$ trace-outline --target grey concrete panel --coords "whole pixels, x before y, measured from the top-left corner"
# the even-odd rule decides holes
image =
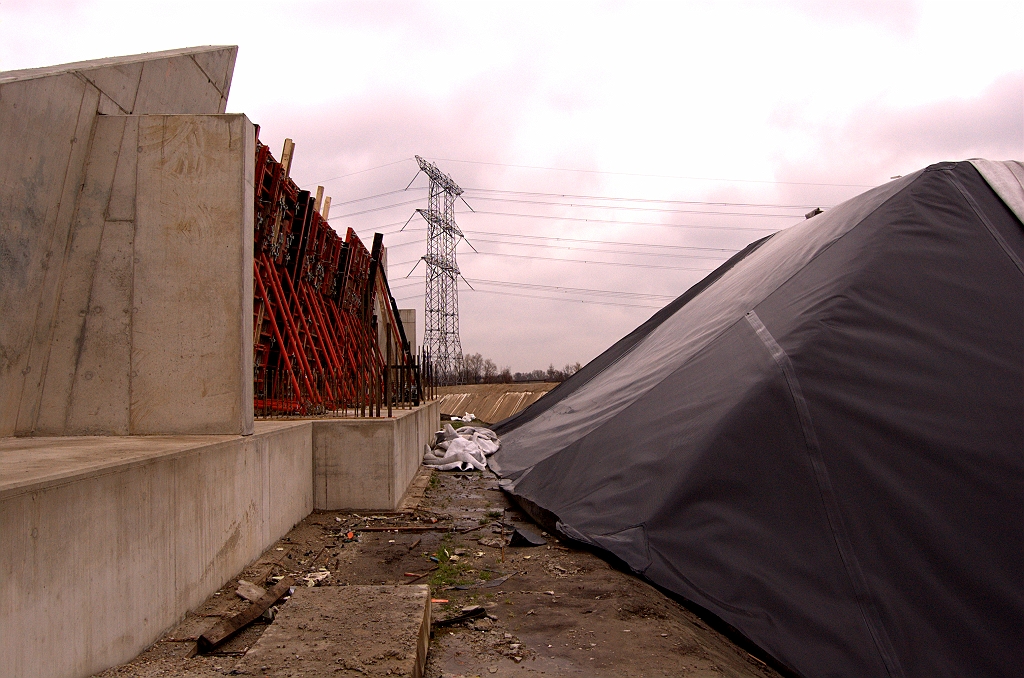
[[[313,492],[316,509],[325,510],[359,509],[378,510],[393,510],[397,507],[420,467],[424,446],[440,426],[438,403],[434,401],[411,410],[396,410],[393,418],[367,419],[319,419],[313,421],[313,459],[314,467]]]
[[[47,359],[48,368],[43,382],[38,417],[32,430],[41,435],[65,435],[72,388],[83,343],[87,316],[103,314],[107,309],[97,301],[93,303],[90,297],[104,225],[104,214],[124,132],[124,117],[98,118],[94,127],[84,180],[78,198],[77,210],[72,226],[68,253],[62,270],[58,306]]]
[[[87,315],[77,362],[65,430],[65,435],[129,435],[132,289],[134,222],[108,221],[104,226],[90,293],[90,311]]]
[[[228,97],[237,53],[237,47],[225,47],[214,51],[198,52],[193,53],[192,57],[222,95],[225,104]],[[222,108],[219,113],[225,112]]]
[[[212,83],[196,62],[189,56],[144,63],[138,92],[132,112],[137,115],[160,114],[218,114],[225,109],[226,99]]]
[[[24,69],[0,72],[0,85],[9,82],[42,78],[47,76],[78,72],[89,72],[101,69],[112,68],[122,68],[129,65],[164,59],[169,59],[183,56],[187,57],[208,52],[216,52],[224,50],[232,50],[237,52],[237,46],[198,46],[131,55],[104,58],[29,69]]]
[[[209,593],[236,573],[238,563],[218,556],[219,552],[233,550],[256,555],[260,552],[259,541],[262,536],[262,501],[253,501],[263,490],[262,476],[268,472],[257,455],[255,441],[248,437],[204,448],[198,453],[179,456],[174,463],[175,481],[191,491],[178,494],[177,517],[192,527],[187,533],[179,534],[175,544],[174,569],[175,609],[192,609],[201,604]]]
[[[0,436],[14,435],[26,377],[39,367],[29,362],[29,351],[45,276],[52,264],[54,235],[58,229],[58,212],[71,160],[85,147],[86,136],[80,144],[77,137],[83,100],[88,85],[68,74],[37,83],[15,81],[0,85],[0,156],[6,160],[0,166],[0,318],[5,319],[0,325]]]
[[[105,114],[127,114],[133,112],[143,66],[141,62],[136,63],[110,64],[104,66],[77,70],[79,74],[90,82],[106,96],[116,106],[118,110],[100,110]]]
[[[399,309],[399,316],[405,331],[406,337],[410,345],[410,352],[414,355],[418,354],[417,332],[416,323],[416,309]]]
[[[297,675],[322,676],[361,674],[368,677],[401,676],[423,678],[430,633],[431,598],[429,586],[422,584],[388,586],[346,586],[298,587],[267,629],[233,669],[239,674],[283,678]]]
[[[97,221],[79,224],[75,215],[87,207],[89,195],[78,196],[84,180],[92,131],[98,112],[109,114],[132,110],[159,113],[199,112],[214,113],[224,110],[236,51],[234,47],[207,47],[115,58],[0,74],[0,156],[6,159],[0,174],[0,314],[6,321],[0,324],[0,436],[57,431],[69,407],[55,407],[66,396],[68,378],[77,370],[72,356],[84,345],[80,322],[72,322],[77,291],[91,289],[88,261],[96,262]],[[135,217],[135,152],[121,154],[107,211],[107,219],[132,221]],[[110,430],[96,429],[93,422],[75,430],[102,432],[123,431],[120,426]],[[242,431],[252,421],[242,413]],[[94,192],[105,189],[94,182]],[[251,260],[247,272],[251,284]]]
[[[254,411],[254,381],[251,377],[254,373],[254,344],[255,340],[253,325],[254,256],[253,245],[240,248],[242,258],[240,263],[241,269],[238,294],[243,301],[242,322],[243,349],[238,355],[240,374],[251,376],[242,380],[242,434],[247,435],[253,433]],[[246,119],[242,134],[244,168],[241,175],[242,205],[243,210],[242,221],[248,229],[247,233],[252,233],[255,227],[255,172],[256,142],[255,127]],[[252,238],[245,234],[246,242],[252,243]],[[231,55],[233,63],[234,51]]]
[[[49,229],[49,238],[45,234],[40,244],[45,243],[46,251],[42,258],[43,275],[38,294],[35,320],[29,345],[28,368],[21,396],[16,424],[17,433],[28,434],[34,432],[38,418],[44,380],[49,364],[49,348],[54,336],[57,309],[62,287],[67,278],[65,269],[70,251],[72,224],[77,205],[77,197],[84,178],[84,167],[89,150],[91,135],[99,93],[93,87],[84,86],[79,100],[74,133],[70,141],[70,152],[63,168],[55,167],[57,174],[52,177],[61,188],[56,204],[50,207],[47,216],[54,214],[54,220],[44,222]]]
[[[252,292],[242,281],[251,280],[252,212],[244,203],[243,176],[254,128],[243,115],[225,116],[146,116],[140,119],[132,334],[132,385],[130,429],[133,434],[164,433],[242,433],[248,430],[247,412],[251,412]],[[248,359],[231,360],[244,352],[250,354]]]
[[[4,675],[64,678],[84,677],[132,658],[285,533],[311,511],[311,425],[307,422],[260,422],[254,436],[188,436],[13,438],[0,441],[0,529],[5,546],[0,552],[0,616],[18,621],[5,627],[0,639]],[[277,486],[284,490],[267,497],[265,488]]]
[[[123,146],[119,154],[117,167],[114,177],[106,212],[106,219],[116,221],[135,221],[135,209],[138,133],[138,116],[131,116],[126,118]]]

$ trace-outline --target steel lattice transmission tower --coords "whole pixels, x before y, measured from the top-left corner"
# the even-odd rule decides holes
[[[436,384],[455,384],[462,368],[463,358],[459,329],[458,295],[457,280],[460,274],[456,259],[456,245],[464,236],[455,223],[454,204],[463,191],[450,177],[428,161],[417,155],[418,168],[429,177],[429,200],[427,210],[416,210],[428,223],[427,253],[423,258],[426,264],[424,347],[428,353]]]

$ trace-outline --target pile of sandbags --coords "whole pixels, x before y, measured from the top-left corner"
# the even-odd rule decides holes
[[[453,471],[484,470],[487,466],[487,458],[499,449],[500,443],[496,434],[491,429],[465,426],[457,430],[447,423],[444,429],[436,432],[433,446],[426,446],[422,462],[441,471]]]

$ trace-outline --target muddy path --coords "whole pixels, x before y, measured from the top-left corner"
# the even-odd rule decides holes
[[[780,675],[713,629],[693,613],[648,584],[591,553],[543,533],[511,505],[490,474],[473,473],[449,474],[424,472],[399,513],[319,512],[310,515],[171,631],[132,662],[97,674],[103,678],[124,677],[239,675],[240,660],[270,622],[255,623],[209,655],[195,655],[195,638],[223,617],[238,613],[249,604],[234,594],[239,578],[267,587],[284,575],[320,586],[428,583],[435,601],[431,610],[435,621],[451,618],[470,606],[482,606],[484,616],[433,631],[426,669],[427,678],[466,676],[738,676],[764,678]],[[543,546],[500,545],[518,525],[544,537]],[[333,675],[375,675],[371,667],[341,670]],[[296,659],[293,675],[306,675]]]

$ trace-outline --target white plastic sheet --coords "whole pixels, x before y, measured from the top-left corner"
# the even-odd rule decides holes
[[[453,471],[484,470],[487,466],[487,458],[500,448],[500,442],[496,434],[491,429],[465,426],[456,431],[450,424],[446,424],[443,430],[436,432],[434,447],[425,446],[423,463],[442,471]]]

